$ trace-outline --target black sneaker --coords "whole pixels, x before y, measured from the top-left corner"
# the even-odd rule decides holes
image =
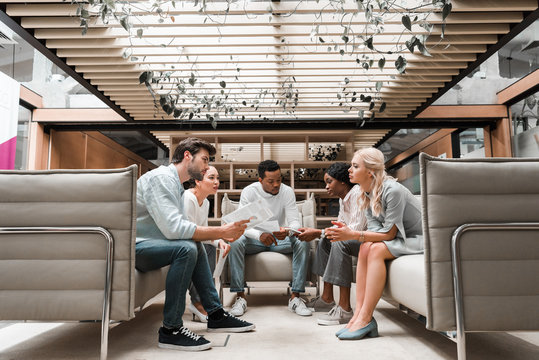
[[[224,317],[220,320],[213,320],[208,317],[208,332],[228,332],[237,333],[250,331],[255,329],[255,325],[237,318],[234,316],[224,311]]]
[[[158,347],[177,350],[190,351],[200,351],[210,349],[212,344],[207,339],[192,332],[187,327],[182,327],[178,329],[169,330],[162,327],[158,331],[159,336]]]

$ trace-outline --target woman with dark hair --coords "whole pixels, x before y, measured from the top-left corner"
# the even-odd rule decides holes
[[[356,306],[354,315],[345,328],[338,331],[336,335],[342,340],[357,340],[366,336],[371,337],[378,336],[378,327],[373,315],[375,307],[381,297],[386,281],[386,266],[385,261],[404,255],[422,253],[423,249],[421,210],[419,202],[411,192],[393,178],[387,175],[384,168],[384,154],[376,148],[366,148],[357,151],[354,156],[349,170],[351,182],[360,184],[361,189],[360,202],[360,209],[365,212],[368,223],[368,229],[359,231],[353,229],[340,222],[333,222],[338,227],[326,229],[326,234],[333,241],[339,241],[353,239],[357,240],[361,243],[356,274]]]
[[[312,271],[323,278],[324,282],[322,295],[311,299],[306,305],[316,311],[327,311],[318,320],[318,325],[337,325],[347,323],[353,316],[350,300],[350,292],[353,276],[352,257],[358,255],[360,243],[354,240],[331,243],[324,235],[324,230],[308,228],[300,228],[301,234],[297,237],[305,242],[318,238],[322,239],[319,243]],[[340,223],[347,224],[352,230],[364,230],[366,226],[366,220],[364,214],[359,208],[360,187],[351,183],[348,175],[349,163],[338,162],[331,165],[326,171],[324,178],[326,185],[326,190],[329,195],[338,197],[340,205],[338,219]],[[333,290],[333,285],[339,286],[339,302],[335,305]]]
[[[184,195],[184,210],[189,220],[197,225],[204,226],[208,226],[209,202],[207,198],[210,195],[215,195],[220,185],[218,170],[214,167],[209,165],[209,169],[205,173],[202,180],[191,179],[191,184],[194,186],[187,190]],[[211,272],[213,273],[215,269],[216,259],[216,247],[219,247],[222,252],[226,255],[230,249],[230,245],[222,239],[218,240],[203,241]],[[189,308],[193,315],[193,319],[205,323],[207,322],[207,314],[203,307],[199,296],[192,282],[189,289],[191,300]]]

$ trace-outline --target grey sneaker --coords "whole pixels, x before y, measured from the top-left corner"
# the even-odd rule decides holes
[[[247,300],[241,297],[237,297],[234,304],[233,304],[229,313],[237,317],[239,317],[243,315],[247,310]]]
[[[310,310],[306,307],[305,302],[302,298],[298,297],[293,298],[295,299],[290,299],[288,304],[288,308],[290,311],[295,313],[301,316],[311,316],[312,314],[311,310]]]
[[[353,311],[346,311],[338,305],[336,305],[326,314],[322,315],[318,320],[318,324],[327,326],[344,324],[348,323],[353,316]]]
[[[325,312],[329,311],[335,306],[335,302],[333,300],[331,303],[327,303],[319,296],[317,296],[306,303],[307,308],[308,308],[313,311],[318,312]]]

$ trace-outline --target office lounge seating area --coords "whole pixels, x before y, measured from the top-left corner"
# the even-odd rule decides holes
[[[137,332],[149,336],[148,349],[140,350],[144,355],[156,351],[153,332],[159,325],[163,294],[133,319],[135,310],[163,289],[164,270],[140,275],[134,268],[133,252],[134,238],[134,198],[136,166],[121,170],[89,171],[4,172],[0,174],[0,185],[5,193],[15,181],[19,185],[0,205],[4,214],[0,224],[4,231],[21,233],[4,233],[0,242],[2,275],[0,284],[1,320],[62,321],[102,321],[101,338],[101,358],[107,357],[108,320],[123,321],[112,326],[120,344],[130,344],[131,350],[114,356],[129,358],[127,353],[146,341],[133,341],[122,328],[139,325]],[[386,298],[425,317],[428,330],[455,332],[459,348],[459,358],[465,359],[465,331],[513,331],[538,329],[537,284],[534,280],[539,264],[538,224],[534,219],[538,193],[537,183],[532,180],[538,166],[537,160],[441,160],[422,155],[423,220],[426,239],[426,255],[403,256],[389,265]],[[269,340],[267,346],[297,346],[296,351],[324,344],[337,350],[322,349],[330,354],[348,349],[350,345],[339,342],[333,335],[337,328],[317,326],[313,318],[295,319],[285,308],[286,296],[282,287],[277,284],[270,287],[262,285],[250,294],[254,300],[244,318],[261,323],[255,335],[245,334],[216,338],[225,347],[237,340],[242,353],[244,344],[273,334],[276,338]],[[414,333],[401,329],[396,334],[382,329],[382,338],[369,340],[375,355],[384,341],[401,336],[412,343],[436,333],[427,330],[421,321],[401,318],[398,310],[383,302],[378,311],[390,329],[393,321],[402,322],[401,326],[414,328]],[[99,330],[95,325],[81,323],[60,326],[50,331],[53,343],[83,331],[91,358],[97,355]],[[452,233],[464,224],[482,224],[478,229],[470,229],[457,249],[462,249],[458,256],[450,255]],[[28,341],[38,341],[53,359],[59,356],[42,335]],[[101,235],[87,235],[88,231],[97,227],[111,235],[109,252]],[[19,350],[16,346],[2,353],[15,352],[14,358],[32,356],[28,347]],[[531,334],[532,343],[518,349],[539,353],[536,332]],[[463,259],[456,263],[461,275],[453,285],[452,259]],[[22,330],[35,324],[15,324],[0,329],[5,334],[14,325]],[[510,347],[514,338],[494,334],[492,339],[499,337]],[[468,336],[469,354],[473,353],[474,336]],[[224,292],[224,303],[231,305],[231,294]],[[60,353],[70,354],[69,345],[61,347]],[[363,341],[355,345],[359,350],[368,342]],[[501,168],[512,170],[501,176]],[[499,179],[486,184],[495,174]],[[491,337],[485,335],[483,341],[491,341]],[[45,235],[42,230],[55,231]],[[309,289],[313,297],[317,290]],[[62,329],[71,328],[66,335]],[[32,212],[26,206],[32,203]]]

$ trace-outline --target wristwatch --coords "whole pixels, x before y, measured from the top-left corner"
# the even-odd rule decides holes
[[[320,239],[326,238],[325,237],[325,229],[322,229]]]

